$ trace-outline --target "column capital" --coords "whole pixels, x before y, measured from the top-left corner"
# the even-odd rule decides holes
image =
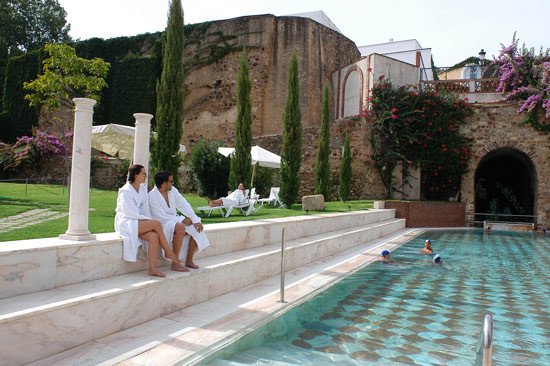
[[[89,98],[72,98],[73,102],[75,103],[76,109],[83,110],[93,111],[93,108],[97,102],[96,100]]]
[[[136,121],[135,122],[136,126],[138,124],[150,124],[150,122],[153,117],[153,115],[152,114],[144,113],[134,113],[133,115]]]

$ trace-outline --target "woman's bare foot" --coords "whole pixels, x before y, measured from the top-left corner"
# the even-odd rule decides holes
[[[163,278],[167,276],[165,274],[161,272],[156,269],[150,269],[148,273],[149,275],[150,276],[154,276],[161,277]]]
[[[208,204],[211,208],[213,205],[213,203],[211,199],[207,198]]]
[[[195,269],[199,269],[199,266],[197,265],[193,262],[186,262],[185,265],[187,267]]]
[[[172,263],[171,268],[171,270],[181,272],[189,272],[189,269],[185,267],[179,263]]]

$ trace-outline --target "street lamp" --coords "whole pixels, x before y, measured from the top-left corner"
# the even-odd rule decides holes
[[[480,66],[483,66],[486,54],[487,53],[483,50],[485,49],[481,49],[481,50],[478,55],[479,55],[479,60]]]
[[[482,48],[481,51],[477,54],[479,55],[480,73],[480,79],[484,77],[483,76],[484,68],[483,69],[486,53]]]
[[[477,72],[478,68],[480,71],[479,78],[482,78],[483,74],[483,67],[486,54],[486,53],[483,48],[478,54],[479,56],[479,60],[478,65],[477,65],[473,63],[467,66],[470,68],[470,79],[477,79],[478,77]]]

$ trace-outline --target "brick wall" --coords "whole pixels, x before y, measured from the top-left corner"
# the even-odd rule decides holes
[[[421,202],[389,201],[385,201],[385,208],[396,209],[396,218],[406,218],[406,227],[462,227],[466,225],[465,216],[465,205],[461,203],[433,202],[419,201]]]

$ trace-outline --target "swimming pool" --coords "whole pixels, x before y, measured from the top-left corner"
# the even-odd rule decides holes
[[[550,322],[549,274],[550,266],[549,254],[550,238],[534,234],[498,232],[486,237],[480,230],[429,231],[392,252],[394,263],[388,264],[377,262],[369,265],[323,292],[221,350],[201,363],[215,365],[259,365],[269,364],[292,365],[473,365],[475,358],[475,351],[484,314],[491,311],[494,319],[493,360],[496,365],[528,365],[541,366],[550,364],[549,346]],[[424,240],[429,237],[432,241],[432,248],[443,257],[443,266],[433,266],[429,256],[418,254]]]

